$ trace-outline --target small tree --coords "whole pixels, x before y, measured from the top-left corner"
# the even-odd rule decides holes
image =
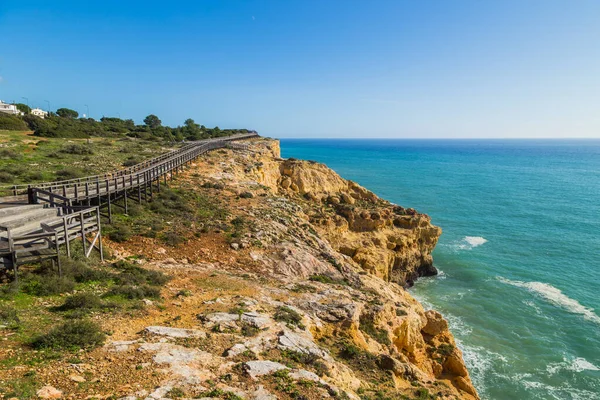
[[[73,119],[78,118],[79,115],[77,111],[71,109],[65,108],[61,108],[56,111],[57,115],[64,118],[68,118]]]
[[[17,109],[25,114],[29,114],[31,111],[31,107],[30,107],[27,105],[22,103],[18,103],[14,105],[16,105]]]
[[[144,120],[144,124],[153,129],[160,127],[162,123],[161,121],[156,115],[150,114]]]

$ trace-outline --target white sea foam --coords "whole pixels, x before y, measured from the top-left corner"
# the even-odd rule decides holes
[[[473,247],[476,247],[484,244],[488,241],[485,238],[481,237],[470,236],[466,236],[463,240]]]
[[[572,313],[582,315],[584,319],[600,324],[600,316],[597,315],[592,308],[586,307],[576,300],[564,295],[560,289],[556,288],[549,284],[540,282],[534,282],[514,281],[501,277],[497,277],[498,280],[504,283],[517,287],[524,288],[548,301],[549,302]]]
[[[562,370],[569,370],[575,372],[580,372],[588,370],[591,371],[600,371],[599,367],[593,364],[584,358],[580,357],[572,359],[568,359],[565,357],[563,357],[563,361],[549,364],[546,368],[549,374],[554,374]]]
[[[455,250],[471,250],[476,247],[480,246],[488,242],[488,240],[482,237],[476,236],[466,236],[458,241],[448,244],[447,246]]]

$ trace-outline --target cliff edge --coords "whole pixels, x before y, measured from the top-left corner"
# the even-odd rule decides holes
[[[79,263],[68,267],[91,281],[76,288],[88,297],[107,292],[93,304],[67,318],[84,315],[110,335],[106,341],[67,357],[51,358],[29,370],[25,366],[0,368],[3,382],[28,382],[35,376],[37,398],[116,398],[124,400],[194,398],[269,400],[283,399],[316,400],[325,398],[362,400],[401,399],[479,399],[461,355],[445,319],[436,311],[426,309],[405,290],[417,277],[435,274],[431,254],[441,232],[426,215],[390,203],[319,163],[281,158],[277,140],[257,139],[202,155],[149,202],[129,207],[130,215],[117,215],[105,243],[117,261],[83,268]],[[75,293],[63,301],[58,295],[40,303],[35,312],[50,319],[72,298],[83,295]],[[12,335],[0,351],[0,361],[28,355]]]

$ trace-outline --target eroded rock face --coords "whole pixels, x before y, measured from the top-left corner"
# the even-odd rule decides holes
[[[351,258],[365,270],[385,280],[392,281],[404,286],[412,286],[417,277],[437,274],[431,255],[441,233],[441,229],[433,225],[427,215],[389,203],[354,182],[343,179],[336,173],[321,163],[291,159],[281,160],[276,152],[279,148],[278,144],[269,148],[259,148],[261,161],[258,167],[249,171],[260,183],[299,201],[316,230],[331,243],[334,249]],[[302,260],[304,265],[311,260]]]

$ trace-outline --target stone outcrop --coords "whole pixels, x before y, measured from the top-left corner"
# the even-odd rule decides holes
[[[323,164],[293,159],[281,159],[279,155],[279,146],[277,142],[271,141],[266,145],[256,148],[253,157],[260,161],[249,163],[251,167],[246,167],[245,172],[276,192],[293,198],[302,206],[311,223],[321,236],[327,239],[334,249],[351,258],[366,271],[386,280],[410,287],[419,276],[428,276],[437,274],[431,255],[441,233],[441,229],[431,224],[429,216],[389,203],[354,182],[342,178],[335,172]]]
[[[377,354],[379,369],[391,371],[397,388],[410,387],[411,383],[440,381],[447,384],[450,396],[467,399],[478,398],[459,350],[444,318],[433,310],[426,311],[403,287],[410,287],[418,277],[437,274],[431,255],[442,230],[433,225],[427,215],[385,201],[356,183],[344,179],[324,165],[315,162],[280,158],[278,142],[270,140],[260,140],[244,155],[227,155],[226,169],[231,174],[224,180],[219,172],[211,175],[221,181],[228,181],[238,192],[256,182],[255,191],[267,189],[249,214],[253,217],[254,228],[247,241],[259,240],[262,248],[249,250],[251,257],[285,281],[298,283],[311,277],[311,286],[320,288],[314,293],[305,293],[295,299],[293,305],[304,314],[312,336],[300,335],[296,332],[281,331],[277,336],[278,348],[317,356],[323,360],[333,360],[332,355],[310,342],[338,343],[347,341],[370,354]],[[363,377],[350,367],[332,361],[329,373],[336,385],[350,393],[358,389]],[[233,355],[250,348],[265,352],[264,342],[251,341],[230,350]],[[303,343],[304,350],[297,350],[297,343]]]

